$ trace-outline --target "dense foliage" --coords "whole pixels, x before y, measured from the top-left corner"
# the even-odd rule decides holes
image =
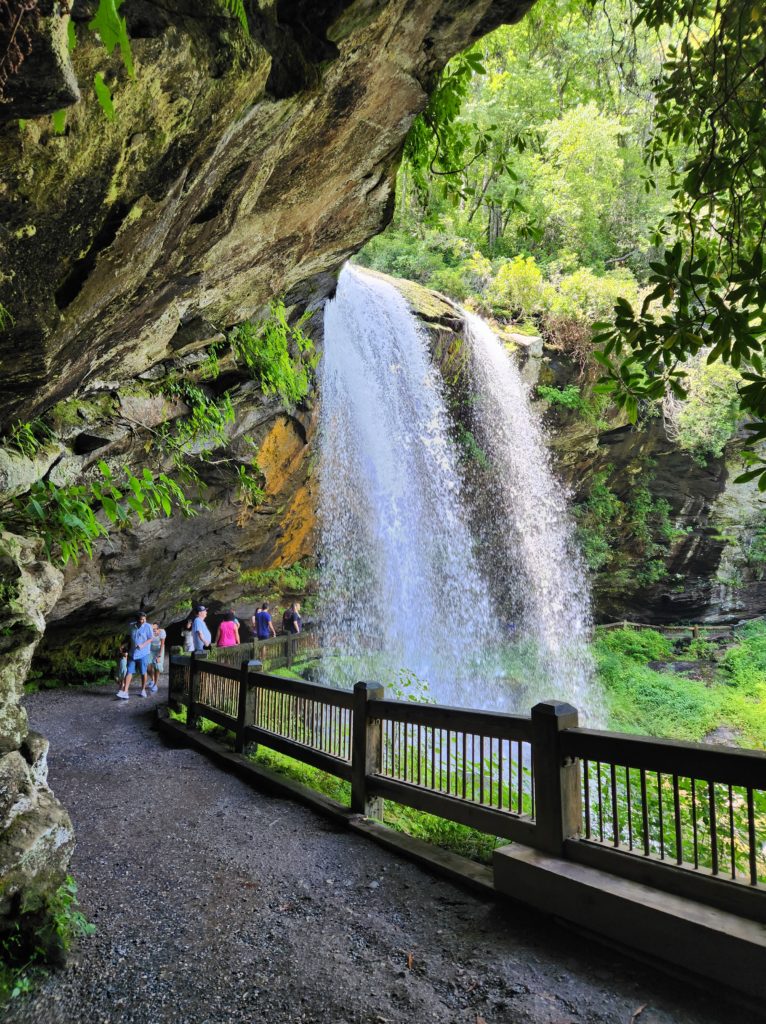
[[[602,390],[634,422],[648,402],[689,399],[689,409],[675,422],[689,452],[700,461],[719,454],[744,409],[766,417],[766,384],[761,377],[766,287],[762,263],[765,137],[763,93],[766,47],[762,10],[757,3],[703,0],[613,0],[540,0],[518,26],[501,28],[447,68],[441,87],[411,133],[399,178],[396,213],[392,227],[360,254],[361,263],[427,284],[518,326],[530,323],[551,344],[571,353],[583,368],[601,361]],[[716,386],[699,388],[700,364],[722,361],[733,371],[719,373]],[[765,469],[753,452],[753,477]]]

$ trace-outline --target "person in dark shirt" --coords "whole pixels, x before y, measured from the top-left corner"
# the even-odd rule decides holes
[[[285,632],[289,634],[296,634],[301,632],[302,620],[300,614],[300,603],[295,602],[284,612],[283,619],[283,627]]]

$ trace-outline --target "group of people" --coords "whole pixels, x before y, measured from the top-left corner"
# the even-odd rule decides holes
[[[130,628],[130,639],[120,645],[118,674],[119,688],[116,694],[117,699],[128,700],[130,684],[134,675],[139,676],[141,680],[140,697],[145,698],[158,691],[160,676],[164,668],[164,660],[166,633],[157,623],[149,624],[145,612],[139,612]]]
[[[182,631],[183,647],[188,652],[201,652],[212,645],[220,648],[241,644],[240,622],[233,610],[227,611],[218,627],[214,641],[206,623],[207,609],[204,605],[198,605],[193,616],[189,617]],[[278,635],[266,601],[252,615],[249,622],[252,637],[259,640],[265,640]],[[301,633],[302,621],[299,602],[293,602],[285,611],[282,617],[282,633],[294,634]]]
[[[119,663],[118,673],[119,685],[116,698],[128,701],[131,682],[136,675],[141,679],[140,697],[145,698],[157,692],[164,663],[166,632],[156,623],[150,625],[145,612],[139,612],[130,629],[130,638],[120,645],[118,657]],[[218,627],[214,642],[206,622],[208,609],[203,605],[197,605],[193,614],[186,622],[181,632],[184,650],[188,652],[202,652],[213,645],[220,648],[241,644],[240,623],[233,610],[227,611]],[[277,635],[268,603],[264,602],[251,616],[249,624],[254,639],[265,640]],[[282,633],[300,634],[302,627],[299,602],[293,602],[284,612],[282,619]]]
[[[261,640],[266,640],[277,635],[267,601],[265,602],[254,613],[250,620],[254,638]],[[284,612],[282,618],[282,632],[286,634],[297,634],[301,632],[302,626],[302,619],[300,613],[300,602],[293,602]]]

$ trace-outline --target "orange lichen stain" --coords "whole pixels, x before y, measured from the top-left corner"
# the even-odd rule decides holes
[[[279,551],[275,565],[291,565],[315,554],[316,508],[316,493],[307,483],[299,487],[285,509],[282,521],[282,535],[278,543]]]
[[[278,418],[264,439],[260,447],[257,458],[258,465],[265,478],[264,493],[271,498],[278,495],[288,488],[291,480],[300,469],[307,447],[293,420],[284,415]]]

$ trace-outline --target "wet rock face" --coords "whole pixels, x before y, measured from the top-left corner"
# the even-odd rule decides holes
[[[40,558],[39,546],[3,531],[0,535],[0,586],[2,590],[3,628],[0,637],[0,938],[13,920],[31,921],[44,905],[47,897],[63,880],[74,842],[71,820],[47,786],[47,740],[28,729],[26,712],[21,704],[23,685],[36,647],[44,631],[46,616],[60,595],[63,583],[62,574]]]
[[[14,270],[0,278],[0,300],[16,319],[0,349],[5,366],[0,403],[4,422],[30,417],[53,401],[83,389],[119,383],[167,357],[191,323],[228,326],[258,311],[271,297],[324,270],[333,270],[386,223],[393,197],[393,180],[404,136],[438,70],[452,54],[502,21],[517,20],[530,0],[454,0],[262,4],[252,18],[251,37],[212,0],[153,14],[149,4],[126,0],[120,11],[140,37],[132,40],[136,79],[130,81],[116,49],[110,58],[86,28],[88,5],[75,5],[78,44],[70,58],[78,81],[89,84],[100,70],[112,90],[118,117],[106,120],[89,85],[82,84],[83,100],[68,107],[66,133],[56,136],[49,119],[30,120],[22,131],[10,120],[0,133],[0,160],[9,171],[1,194],[3,266]]]
[[[598,621],[629,619],[644,622],[693,621],[725,622],[762,615],[766,609],[766,559],[764,501],[755,484],[739,485],[732,482],[741,470],[737,454],[744,439],[733,437],[721,458],[711,458],[702,466],[668,437],[661,416],[650,418],[633,428],[612,409],[601,423],[537,400],[537,410],[545,418],[555,469],[569,490],[575,515],[588,502],[597,480],[604,477],[614,498],[624,506],[620,515],[629,520],[638,485],[645,484],[643,501],[651,506],[640,524],[622,523],[608,536],[613,549],[609,564],[591,574],[594,613]],[[446,298],[411,282],[388,279],[399,288],[428,332],[432,356],[445,381],[453,413],[459,419],[470,403],[464,379],[462,341],[464,329],[459,309]],[[589,382],[581,380],[579,368],[557,352],[544,348],[540,340],[505,334],[501,336],[516,352],[525,379],[532,388],[539,382],[562,388],[575,384],[588,394]],[[462,465],[471,490],[479,496],[487,490],[481,479],[482,470],[467,452]],[[659,563],[648,573],[647,561]],[[647,555],[647,543],[657,548]],[[470,426],[470,415],[462,425]]]

